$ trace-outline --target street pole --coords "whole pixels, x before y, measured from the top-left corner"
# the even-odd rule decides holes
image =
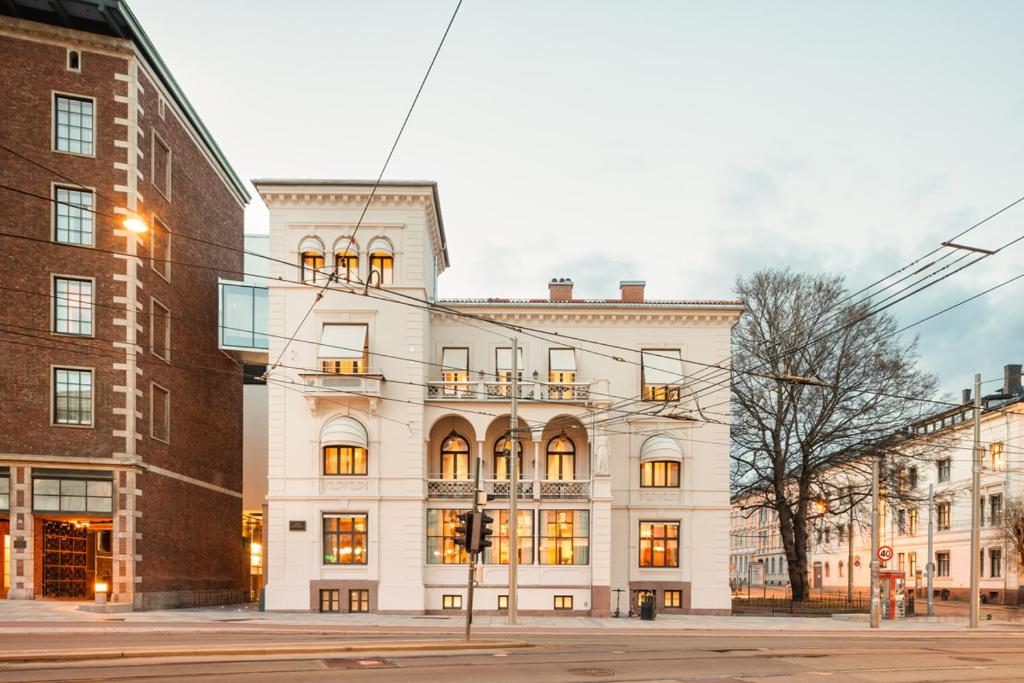
[[[871,515],[871,548],[870,571],[870,628],[879,628],[881,618],[880,611],[878,550],[879,544],[879,480],[880,460],[878,456],[874,456],[872,462],[872,492]]]
[[[928,557],[926,565],[927,579],[927,615],[932,617],[934,612],[933,595],[934,555],[934,484],[929,484],[928,518]]]
[[[465,537],[469,557],[467,587],[467,609],[465,627],[465,638],[468,642],[471,637],[471,627],[473,616],[474,593],[477,553],[468,549],[471,540],[476,534],[475,527],[482,523],[480,516],[481,492],[482,451],[478,448],[476,463],[475,484],[473,498],[471,521],[467,526]]]
[[[848,539],[847,582],[847,599],[849,605],[852,601],[854,578],[854,521],[853,498],[853,491],[851,486],[847,491],[848,492],[849,514]]]
[[[976,372],[974,387],[973,433],[974,441],[972,452],[971,520],[971,540],[969,609],[969,628],[978,628],[979,613],[980,527],[979,503],[980,489],[981,459],[980,428],[981,404],[981,374]]]
[[[508,526],[509,530],[508,601],[508,624],[517,624],[517,581],[518,559],[518,493],[520,476],[518,458],[519,454],[517,433],[518,423],[517,409],[518,393],[518,339],[513,336],[511,350],[509,454],[510,469],[510,498]]]

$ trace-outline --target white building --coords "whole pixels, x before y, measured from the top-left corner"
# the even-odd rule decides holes
[[[551,281],[547,299],[437,301],[437,279],[449,265],[436,184],[429,182],[392,182],[379,187],[353,240],[372,182],[263,180],[254,183],[270,211],[268,458],[264,567],[267,609],[433,613],[463,608],[467,573],[454,539],[454,514],[470,507],[475,464],[480,461],[496,529],[476,596],[476,610],[499,613],[507,602],[510,331],[467,315],[588,339],[521,333],[519,435],[522,464],[519,497],[519,607],[523,614],[610,614],[621,588],[623,612],[640,591],[655,591],[658,610],[720,614],[729,612],[729,420],[725,406],[706,422],[697,412],[692,391],[701,390],[701,403],[728,405],[728,386],[691,381],[707,364],[729,362],[731,328],[743,309],[737,301],[645,301],[643,282],[621,282],[621,300],[575,299],[570,280]]]
[[[752,501],[742,498],[737,498],[732,501],[730,525],[730,583],[736,591],[750,585],[788,587],[790,583],[785,553],[779,528],[777,511],[766,507],[752,508]],[[756,564],[762,564],[764,569],[756,568]]]

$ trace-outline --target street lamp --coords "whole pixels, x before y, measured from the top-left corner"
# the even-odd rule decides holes
[[[813,501],[814,509],[816,513],[820,515],[825,513],[828,509],[828,505],[827,501],[823,498],[820,497]]]
[[[144,233],[148,231],[148,226],[142,218],[136,214],[130,214],[123,219],[122,224],[127,230],[137,233]]]

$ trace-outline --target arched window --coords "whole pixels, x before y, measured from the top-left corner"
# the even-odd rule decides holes
[[[576,450],[573,442],[564,432],[548,441],[546,467],[546,480],[573,480],[575,476],[575,466]]]
[[[72,71],[80,71],[80,56],[78,51],[73,50],[69,50],[67,54],[67,68]]]
[[[682,450],[677,441],[671,437],[663,434],[657,434],[647,439],[641,447],[640,455],[641,465],[641,487],[670,488],[678,488],[680,484],[680,476],[682,456]]]
[[[385,285],[393,283],[394,251],[390,242],[382,238],[377,238],[370,243],[368,252],[370,266],[369,283],[376,285]]]
[[[336,242],[334,251],[335,265],[334,271],[336,278],[347,281],[359,281],[359,263],[358,246],[350,237],[342,237]]]
[[[841,559],[838,563],[838,576],[843,578],[844,574],[844,563]]]
[[[825,578],[829,578],[830,576],[830,566],[829,562],[825,562],[824,565],[824,574]]]
[[[511,478],[510,445],[510,435],[507,433],[495,441],[494,448],[494,479],[507,480]],[[521,440],[517,440],[517,463],[520,480],[524,475],[523,465],[523,445]]]
[[[444,440],[441,445],[440,461],[442,479],[470,479],[469,456],[469,445],[467,440],[453,430]]]
[[[300,258],[301,278],[303,282],[314,283],[326,277],[326,274],[322,272],[325,264],[324,248],[320,240],[314,237],[307,237],[301,243],[299,249]]]
[[[351,417],[339,417],[330,421],[324,428],[321,435],[322,473],[327,476],[367,476],[367,454],[368,438],[363,425]]]

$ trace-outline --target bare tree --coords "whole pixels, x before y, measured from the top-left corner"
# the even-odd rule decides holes
[[[1006,501],[1001,512],[1000,527],[1004,539],[1015,549],[1015,560],[1018,565],[1024,564],[1024,501],[1020,498],[1014,498]]]
[[[776,511],[794,600],[808,598],[808,532],[826,511],[835,516],[865,503],[872,457],[886,457],[883,484],[891,498],[908,494],[898,480],[907,456],[903,428],[922,416],[922,403],[913,399],[932,395],[937,382],[917,369],[916,341],[901,342],[894,317],[886,314],[869,315],[869,305],[850,302],[842,278],[770,270],[737,280],[736,290],[748,307],[733,335],[733,492],[753,497]]]

